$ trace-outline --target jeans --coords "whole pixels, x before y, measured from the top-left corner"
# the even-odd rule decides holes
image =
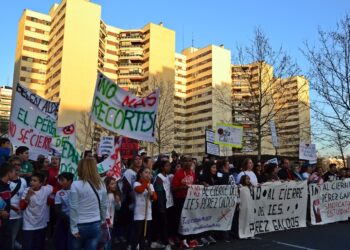
[[[19,232],[22,226],[22,218],[18,218],[20,219],[13,219],[9,221],[9,223],[11,230],[11,242],[12,248],[10,249],[14,249],[16,239]]]
[[[23,250],[44,250],[45,248],[45,242],[46,228],[42,228],[44,229],[30,230],[23,230]]]
[[[100,221],[95,222],[79,224],[78,223],[78,228],[80,236],[81,237],[77,238],[72,235],[71,246],[72,244],[72,250],[81,250],[82,248],[85,250],[96,250],[99,242],[100,233],[101,229],[100,225]]]

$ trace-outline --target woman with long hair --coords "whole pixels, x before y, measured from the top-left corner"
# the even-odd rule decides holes
[[[98,245],[101,232],[101,223],[105,225],[107,206],[107,195],[106,188],[97,171],[97,164],[95,159],[90,158],[86,158],[81,160],[78,164],[77,175],[78,173],[79,180],[72,182],[69,201],[70,201],[70,225],[72,236],[72,249],[96,250]]]
[[[245,158],[243,162],[243,170],[238,174],[237,178],[236,183],[240,183],[240,178],[244,175],[248,175],[250,178],[251,183],[253,186],[257,186],[258,182],[257,178],[254,172],[253,171],[253,165],[254,167],[252,160],[249,158]]]

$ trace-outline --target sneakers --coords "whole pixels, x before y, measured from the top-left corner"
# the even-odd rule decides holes
[[[207,239],[209,243],[209,244],[213,244],[217,243],[215,239],[211,236],[208,236]]]
[[[186,238],[184,241],[183,239],[180,243],[180,247],[181,249],[192,250],[193,248],[192,246],[191,248],[187,241]]]
[[[171,246],[175,246],[176,245],[174,240],[171,238],[169,238],[168,241]]]
[[[204,245],[200,243],[196,240],[191,240],[189,244],[190,248],[202,247]]]
[[[154,249],[155,248],[165,248],[166,246],[158,242],[152,242],[150,246],[150,248]]]
[[[200,239],[201,243],[205,246],[210,244],[210,242],[206,239],[204,237]]]
[[[167,246],[163,249],[166,250],[172,250],[171,245],[170,244],[166,245]]]

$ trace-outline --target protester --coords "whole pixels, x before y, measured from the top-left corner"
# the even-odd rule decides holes
[[[324,182],[324,175],[323,168],[321,167],[317,167],[313,173],[309,178],[310,183],[312,183],[323,184]]]
[[[324,180],[325,182],[330,181],[338,180],[337,179],[337,165],[335,163],[331,163],[329,166],[329,171],[327,171],[324,175]]]
[[[111,233],[111,238],[113,239],[115,235],[116,230],[113,229],[116,227],[114,227],[117,215],[116,211],[119,211],[121,204],[121,197],[119,189],[117,185],[117,181],[112,177],[106,177],[104,180],[105,185],[107,190],[108,199],[107,208],[107,223]],[[106,250],[110,250],[112,246],[112,241],[110,240],[109,239],[104,248]]]
[[[57,192],[55,196],[55,206],[56,220],[57,218],[54,236],[55,240],[55,249],[60,249],[65,250],[69,249],[70,243],[70,229],[69,220],[70,208],[69,201],[71,184],[72,184],[74,176],[72,173],[66,172],[62,172],[58,177],[58,181],[62,189]]]
[[[243,168],[242,172],[240,172],[237,176],[237,178],[236,183],[240,183],[240,178],[244,175],[248,175],[250,178],[250,182],[251,180],[252,185],[256,186],[258,183],[258,182],[257,178],[255,174],[252,170],[253,170],[253,163],[251,159],[250,158],[246,158],[243,162]]]
[[[338,173],[337,179],[341,180],[345,180],[347,177],[347,169],[345,168],[341,168]]]
[[[263,180],[263,182],[271,182],[278,181],[280,180],[278,175],[279,171],[278,165],[274,163],[270,163],[265,166],[265,172]]]
[[[196,178],[195,173],[191,170],[192,160],[190,156],[186,155],[181,159],[181,164],[182,168],[177,171],[173,179],[172,185],[172,189],[174,193],[174,201],[175,209],[174,207],[175,217],[175,228],[177,229],[179,228],[182,209],[185,201],[188,189],[190,185],[194,184]],[[194,240],[189,242],[184,237],[179,246],[186,249],[192,248],[198,246],[198,242]]]
[[[240,185],[241,187],[245,187],[252,188],[253,185],[252,184],[249,176],[247,175],[243,175],[240,180],[239,186]]]
[[[288,159],[284,158],[285,159],[282,159],[281,169],[279,170],[278,175],[279,179],[285,181],[290,180],[294,180],[293,174],[291,170],[290,169],[290,164]]]
[[[27,183],[25,179],[19,177],[19,174],[21,166],[21,162],[20,158],[16,156],[12,156],[9,160],[10,165],[15,169],[14,174],[11,179],[10,185],[11,193],[11,202],[10,221],[11,235],[12,235],[11,239],[11,243],[12,249],[21,249],[22,245],[16,240],[20,231],[22,228],[22,212],[20,208],[20,201],[26,188],[27,188]]]
[[[5,250],[12,249],[11,243],[12,235],[11,237],[10,219],[9,221],[11,206],[11,189],[9,183],[10,180],[14,171],[14,168],[6,162],[0,166],[0,249]]]
[[[264,173],[263,168],[260,162],[258,162],[254,167],[254,172],[257,178],[258,183],[262,183],[264,179]]]
[[[304,180],[308,180],[309,182],[309,177],[310,177],[313,171],[313,167],[312,166],[308,164],[308,165],[303,166],[303,171],[302,176]]]
[[[145,167],[140,169],[138,173],[137,178],[133,186],[135,194],[134,222],[134,231],[132,243],[131,250],[136,250],[138,245],[140,250],[146,249],[145,242],[146,237],[147,239],[148,232],[152,218],[151,202],[157,200],[157,195],[152,184],[150,182],[152,177],[151,173],[151,169]]]
[[[11,144],[9,139],[1,137],[0,140],[0,165],[4,163],[9,159],[11,151]]]
[[[91,158],[81,159],[78,165],[78,174],[79,180],[72,182],[69,200],[70,208],[70,226],[72,237],[72,249],[96,250],[101,233],[101,223],[105,225],[107,206],[107,194],[105,186],[98,174],[96,160]]]
[[[25,190],[22,196],[20,203],[20,207],[23,211],[23,250],[38,250],[45,249],[45,235],[48,221],[46,215],[49,208],[49,205],[53,204],[53,200],[50,199],[50,196],[53,190],[52,186],[48,185],[44,185],[45,178],[43,174],[39,173],[35,173],[31,176],[30,187]]]
[[[219,181],[220,185],[235,185],[235,179],[231,171],[230,165],[228,160],[225,159],[217,162],[218,172]]]
[[[161,161],[159,167],[159,173],[156,177],[154,183],[154,188],[156,192],[157,196],[157,201],[153,202],[153,211],[152,215],[153,221],[152,225],[151,248],[165,248],[165,250],[171,250],[171,246],[169,240],[169,226],[168,219],[170,215],[170,208],[174,205],[173,198],[171,191],[171,181],[169,175],[171,170],[171,166],[169,161]],[[159,236],[162,243],[157,242]]]
[[[298,163],[293,163],[291,168],[293,175],[293,179],[296,181],[303,181],[304,179],[301,173],[299,172],[301,171],[300,164]]]
[[[22,177],[26,179],[27,183],[29,183],[30,179],[30,177],[33,171],[33,167],[31,163],[29,161],[29,148],[24,146],[20,146],[16,149],[15,154],[22,159],[22,164],[20,173],[20,177]]]

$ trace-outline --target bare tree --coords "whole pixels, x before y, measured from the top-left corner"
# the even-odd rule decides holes
[[[160,93],[159,99],[158,110],[156,120],[156,131],[155,129],[156,137],[156,141],[150,145],[152,149],[154,146],[157,150],[158,155],[159,154],[165,151],[169,151],[173,149],[174,143],[174,137],[176,129],[176,125],[174,121],[174,83],[170,81],[167,81],[156,77],[152,77],[149,81],[148,87],[151,92],[159,87]]]
[[[92,150],[94,145],[95,133],[95,123],[91,121],[91,118],[89,112],[85,111],[83,111],[82,110],[80,119],[77,126],[78,128],[77,138],[79,147],[83,146],[84,147],[85,145],[85,148],[81,148],[82,152],[88,149]],[[86,144],[86,145],[83,144],[87,143]]]
[[[237,48],[237,57],[232,68],[233,81],[232,90],[232,100],[227,101],[227,98],[221,98],[220,90],[217,98],[221,101],[223,105],[232,109],[233,115],[233,123],[239,123],[244,124],[245,130],[245,137],[243,142],[250,146],[252,151],[257,151],[259,161],[262,153],[262,141],[264,137],[271,135],[269,128],[269,122],[273,120],[279,120],[283,113],[284,119],[288,116],[288,112],[284,112],[288,109],[288,99],[291,94],[288,85],[300,71],[298,66],[282,48],[275,50],[271,47],[269,40],[262,30],[258,28],[254,33],[254,37],[249,46]],[[304,90],[303,86],[298,86],[295,94],[298,95],[298,92]],[[221,93],[223,97],[225,93]]]
[[[330,128],[337,133],[341,135],[348,135],[350,131],[350,17],[347,15],[338,22],[335,30],[327,31],[319,30],[319,44],[316,46],[311,46],[307,41],[303,52],[311,66],[309,76],[311,83],[311,88],[316,92],[317,96],[311,106],[315,114],[315,118],[323,123],[325,129]]]

